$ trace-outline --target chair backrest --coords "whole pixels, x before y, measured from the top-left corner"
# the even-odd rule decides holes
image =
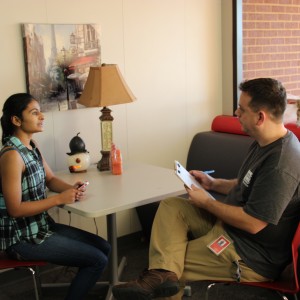
[[[294,235],[292,242],[292,262],[285,270],[282,275],[278,280],[270,282],[243,282],[240,284],[272,289],[283,292],[284,293],[288,293],[295,294],[299,292],[298,271],[297,267],[298,263],[298,250],[300,246],[300,221]]]
[[[250,146],[253,141],[253,139],[247,136],[233,134],[209,131],[210,132],[202,132],[198,133],[194,136],[188,152],[186,167],[187,170],[215,170],[214,177],[219,178],[231,179],[237,177],[240,168]]]
[[[300,221],[299,223],[295,233],[292,243],[292,255],[293,261],[294,277],[295,281],[296,289],[299,290],[298,273],[298,255],[300,244]]]

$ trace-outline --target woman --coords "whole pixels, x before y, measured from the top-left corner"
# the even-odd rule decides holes
[[[107,241],[96,235],[76,228],[54,222],[47,212],[50,208],[60,205],[73,203],[82,199],[86,188],[79,187],[83,182],[76,182],[73,186],[61,180],[55,176],[32,139],[33,134],[43,131],[44,116],[40,109],[39,103],[28,93],[18,93],[9,97],[4,104],[1,120],[2,132],[2,141],[3,147],[0,153],[0,250],[5,251],[9,257],[21,260],[41,260],[60,265],[78,267],[78,271],[70,286],[66,299],[84,299],[90,289],[94,286],[107,264],[110,251],[110,246]],[[47,198],[46,187],[58,194]]]

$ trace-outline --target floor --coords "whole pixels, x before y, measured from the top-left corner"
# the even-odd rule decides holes
[[[127,281],[136,278],[143,269],[147,267],[148,247],[148,243],[143,240],[141,232],[125,237],[118,240],[119,254],[119,258],[126,254],[127,264],[122,274],[121,281]],[[0,274],[0,300],[35,300],[31,277],[26,271],[20,270],[18,271],[9,271]],[[208,300],[236,300],[240,299],[245,300],[273,300],[282,299],[276,293],[262,289],[255,288],[251,287],[220,285],[211,289]],[[43,283],[64,282],[70,282],[75,273],[76,269],[48,265],[41,269],[41,278]],[[205,291],[209,282],[198,282],[194,283],[190,283],[191,293],[190,297],[184,296],[182,300],[198,300],[205,299]],[[66,288],[43,288],[42,300],[63,300],[66,292]],[[90,293],[86,300],[98,300],[105,299],[107,288],[106,286],[96,286]],[[102,280],[107,280],[108,276],[107,271],[103,276]]]

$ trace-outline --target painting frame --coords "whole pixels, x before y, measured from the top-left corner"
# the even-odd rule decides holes
[[[27,92],[39,100],[42,112],[70,110],[80,107],[77,102],[83,90],[91,66],[101,66],[100,25],[92,23],[88,24],[54,24],[32,23],[22,23],[21,27],[23,43],[25,68],[26,86]]]

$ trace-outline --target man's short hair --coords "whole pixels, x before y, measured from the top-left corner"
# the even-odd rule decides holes
[[[240,83],[239,87],[240,91],[247,93],[251,98],[249,105],[253,111],[258,111],[261,109],[265,109],[276,119],[282,119],[284,112],[286,108],[287,100],[286,91],[281,82],[277,80],[270,78],[257,78],[250,80],[246,80]]]

